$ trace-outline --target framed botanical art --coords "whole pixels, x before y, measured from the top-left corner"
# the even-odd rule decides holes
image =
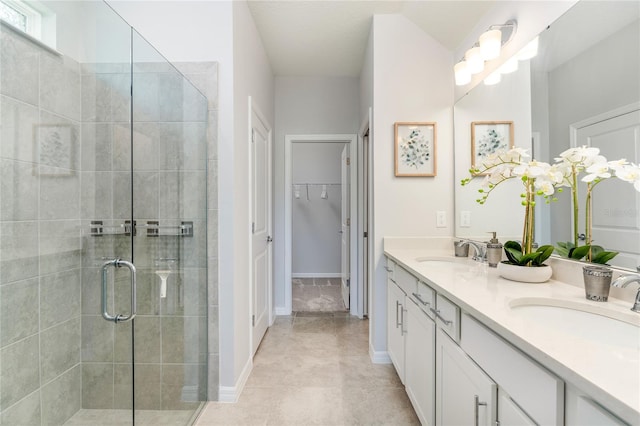
[[[511,149],[514,145],[514,134],[513,121],[477,121],[471,123],[471,167],[474,168],[482,163],[483,159],[489,155],[501,150],[505,151]]]
[[[394,124],[395,164],[395,176],[399,177],[412,176],[416,177],[431,176],[436,176],[436,147],[437,131],[435,122],[398,122]]]

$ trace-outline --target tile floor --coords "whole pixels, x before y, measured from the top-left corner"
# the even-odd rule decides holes
[[[340,311],[345,312],[347,309],[344,304],[341,291],[341,278],[294,278],[292,281],[292,310],[295,312],[336,312]]]
[[[224,425],[397,425],[418,425],[419,421],[392,365],[373,365],[368,355],[368,321],[354,318],[345,313],[306,313],[298,312],[292,317],[277,317],[274,325],[269,329],[254,359],[253,369],[238,402],[233,404],[212,402],[207,405],[196,422],[195,426]]]
[[[63,426],[111,426],[130,425],[132,414],[130,410],[85,409],[81,409],[70,419]],[[136,413],[136,426],[158,426],[162,425],[171,426],[178,426],[191,424],[191,418],[195,416],[192,410],[138,410]]]

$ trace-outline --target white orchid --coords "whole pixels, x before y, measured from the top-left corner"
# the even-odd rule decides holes
[[[604,157],[598,156],[598,161],[586,168],[587,175],[582,178],[582,181],[588,183],[597,182],[603,179],[607,179],[612,176],[611,171],[611,167]]]
[[[632,163],[619,166],[615,170],[616,177],[626,182],[632,183],[636,191],[640,192],[640,165],[634,164]]]

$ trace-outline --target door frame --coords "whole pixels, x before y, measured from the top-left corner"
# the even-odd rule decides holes
[[[350,237],[351,241],[350,248],[350,259],[351,283],[358,283],[358,276],[357,261],[358,257],[357,244],[353,244],[355,240],[358,226],[357,203],[357,134],[293,134],[285,136],[285,152],[284,211],[285,215],[284,244],[285,251],[284,255],[285,305],[283,315],[290,315],[292,311],[292,184],[292,144],[297,143],[341,143],[348,144],[351,164],[350,171]],[[351,315],[357,315],[359,299],[358,286],[351,284],[350,289],[350,311]]]
[[[358,248],[357,267],[357,280],[358,294],[362,295],[358,300],[357,315],[361,318],[368,317],[371,311],[371,279],[374,275],[372,256],[373,250],[373,179],[372,120],[372,109],[369,107],[366,119],[362,122],[358,136],[358,143],[357,172],[358,176],[357,189],[358,214],[357,225],[357,237],[356,244]],[[367,238],[364,237],[364,232],[367,232]],[[366,201],[363,195],[367,194]],[[365,150],[365,137],[367,150]],[[367,229],[363,228],[366,224]]]
[[[254,127],[253,118],[254,114],[260,121],[267,131],[268,157],[268,172],[267,170],[269,192],[266,198],[269,204],[267,224],[269,230],[268,234],[273,236],[273,170],[272,166],[273,134],[273,128],[250,95],[248,98],[248,128],[247,145],[251,148]],[[267,245],[268,251],[268,259],[269,271],[267,291],[269,317],[268,322],[269,327],[273,324],[275,317],[273,306],[273,243]],[[253,191],[252,176],[253,172],[252,159],[252,154],[247,156],[249,175],[250,176],[249,183],[248,200],[249,212],[253,212]],[[251,325],[251,315],[253,315],[253,262],[249,260],[249,299],[250,313],[249,322]],[[254,327],[250,325],[249,342],[249,346],[253,354],[257,348],[253,348],[253,339]],[[253,233],[249,231],[248,242],[250,256],[253,256]],[[252,218],[250,213],[249,221],[247,225],[250,230]]]

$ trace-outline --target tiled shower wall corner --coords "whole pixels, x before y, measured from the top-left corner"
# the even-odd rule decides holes
[[[207,135],[208,156],[207,161],[207,258],[207,270],[208,280],[207,289],[208,353],[207,357],[208,371],[208,400],[213,401],[218,400],[219,377],[219,333],[218,294],[218,157],[218,64],[214,62],[195,63],[191,62],[181,62],[173,64],[207,97],[208,120]]]
[[[118,200],[120,188],[130,186],[127,150],[130,134],[128,106],[129,64],[84,65],[51,53],[3,28],[0,64],[2,133],[0,151],[0,424],[61,424],[80,408],[125,408],[130,405],[127,325],[114,329],[99,316],[99,261],[132,244],[121,236],[87,236],[90,220],[100,219],[113,226],[131,215],[130,206]],[[217,69],[216,63],[187,63],[180,67],[209,99],[206,113],[196,111],[187,92],[180,94],[182,124],[178,125],[156,99],[146,106],[139,100],[135,113],[134,190],[141,197],[134,200],[134,211],[141,220],[194,221],[194,238],[147,237],[143,231],[134,237],[135,261],[139,268],[139,316],[136,320],[136,363],[137,409],[189,409],[200,399],[217,399],[218,378],[217,239]],[[169,94],[168,104],[173,104],[169,88],[184,88],[170,69],[146,69],[143,92]],[[167,299],[157,297],[156,259],[183,258],[180,273],[168,279]],[[59,134],[69,155],[62,158],[52,155],[41,141]],[[118,273],[114,285],[127,286],[128,274]],[[127,302],[115,299],[114,306]]]

